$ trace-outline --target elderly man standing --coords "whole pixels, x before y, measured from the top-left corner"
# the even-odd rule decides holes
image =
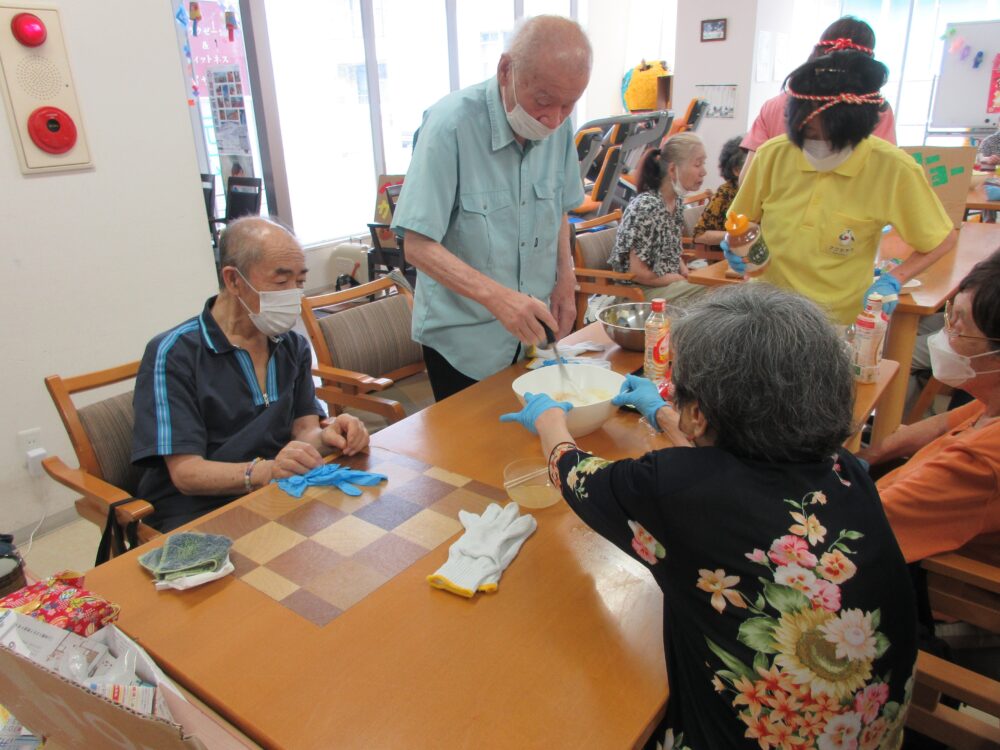
[[[566,213],[584,200],[571,122],[567,118],[589,82],[592,52],[584,32],[574,21],[554,16],[538,16],[526,22],[516,33],[493,78],[445,97],[426,112],[394,217],[393,228],[403,231],[407,258],[421,273],[415,296],[412,337],[422,345],[435,399],[440,400],[511,364],[520,356],[521,346],[546,340],[542,322],[559,336],[568,333],[575,318],[574,281]]]
[[[156,508],[147,523],[166,532],[273,480],[304,473],[322,464],[322,455],[338,450],[349,456],[367,447],[368,434],[360,420],[344,414],[327,421],[314,395],[309,344],[291,329],[300,314],[302,289],[307,273],[303,251],[294,237],[282,227],[266,219],[250,216],[230,223],[220,242],[221,282],[219,294],[208,300],[201,314],[149,341],[135,382],[132,462],[145,469],[137,493]]]

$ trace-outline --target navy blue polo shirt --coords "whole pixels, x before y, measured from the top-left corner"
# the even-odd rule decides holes
[[[201,314],[154,338],[147,345],[136,380],[133,403],[135,416],[131,459],[135,465],[145,469],[136,494],[157,507],[149,523],[166,528],[165,519],[185,516],[177,525],[233,500],[233,496],[184,497],[171,482],[163,456],[190,454],[221,462],[246,462],[256,457],[273,458],[292,438],[292,426],[297,417],[325,414],[317,401],[311,374],[311,353],[307,340],[292,331],[268,342],[270,351],[264,392],[259,386],[249,353],[231,344],[210,312],[216,298],[210,298]]]

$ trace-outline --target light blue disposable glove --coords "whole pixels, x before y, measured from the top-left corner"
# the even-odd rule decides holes
[[[388,479],[385,475],[351,469],[332,463],[317,467],[302,475],[295,475],[283,479],[275,480],[279,487],[292,497],[301,498],[308,486],[334,486],[350,496],[358,496],[363,493],[354,485],[373,486]]]
[[[862,301],[862,305],[866,304],[870,295],[874,293],[880,294],[884,298],[888,295],[898,295],[901,289],[901,285],[898,279],[887,273],[882,273],[867,290]],[[898,299],[883,299],[883,309],[887,315],[891,315],[897,303]]]
[[[567,412],[574,407],[568,402],[556,402],[546,394],[539,394],[525,393],[525,406],[521,411],[501,415],[500,422],[518,422],[532,433],[538,434],[534,424],[538,417],[545,411],[552,408],[560,408]]]
[[[724,253],[724,256],[728,263],[730,268],[735,272],[745,276],[746,273],[746,264],[743,258],[740,257],[731,251],[727,241],[724,238],[720,245],[720,246]]]
[[[618,406],[628,405],[636,408],[655,429],[659,430],[656,418],[656,414],[659,409],[667,404],[660,394],[655,384],[649,379],[629,374],[619,393],[612,398],[611,403]]]

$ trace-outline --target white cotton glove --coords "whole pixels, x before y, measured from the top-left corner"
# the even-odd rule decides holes
[[[426,579],[432,586],[470,598],[478,591],[496,591],[501,574],[517,554],[525,540],[533,533],[537,526],[535,519],[530,515],[519,516],[519,506],[513,501],[502,508],[496,503],[490,504],[481,516],[465,511],[459,511],[459,519],[467,531],[451,546],[447,562]]]

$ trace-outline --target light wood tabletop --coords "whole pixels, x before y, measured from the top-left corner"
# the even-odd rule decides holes
[[[168,674],[254,740],[265,747],[422,748],[640,747],[661,719],[668,698],[662,638],[662,593],[644,567],[589,530],[564,504],[533,511],[539,526],[502,578],[498,593],[468,600],[431,588],[424,579],[445,561],[452,536],[320,628],[241,578],[229,577],[186,592],[155,592],[133,551],[91,571],[87,587],[122,606],[119,626],[142,644]],[[515,458],[540,455],[537,439],[518,427],[497,422],[500,413],[519,408],[509,384],[524,366],[505,371],[463,393],[466,406],[455,411],[452,398],[375,435],[371,461],[389,449],[500,487],[503,466]],[[621,413],[583,445],[615,457],[666,444],[663,437],[639,428],[635,413]],[[262,512],[275,516],[288,500],[273,484],[188,525],[209,530],[220,518]],[[615,349],[605,355],[630,370],[642,355]],[[310,489],[326,500],[337,489]],[[256,578],[257,586],[274,586],[273,579]],[[584,339],[603,331],[599,328],[577,334]],[[354,459],[363,470],[368,459]]]
[[[662,637],[662,594],[644,567],[589,530],[563,503],[534,512],[539,527],[503,576],[498,593],[467,600],[430,588],[424,578],[443,563],[453,536],[392,577],[334,619],[319,627],[263,591],[278,586],[272,574],[226,578],[186,592],[156,592],[136,559],[150,544],[94,569],[86,578],[90,589],[121,605],[120,627],[139,641],[174,679],[258,743],[266,747],[425,748],[640,747],[666,710],[667,689]],[[381,468],[386,451],[499,487],[504,465],[515,458],[540,457],[538,439],[517,426],[498,423],[499,414],[519,408],[509,384],[525,369],[521,363],[374,435],[371,455],[352,459],[355,468]],[[191,523],[188,528],[214,530],[224,517],[253,529],[255,548],[233,547],[264,561],[268,540],[248,519],[258,512],[275,522],[293,502],[273,484]],[[608,458],[621,458],[668,445],[666,438],[641,423],[636,413],[621,411],[595,433],[580,439],[581,445]],[[619,372],[638,368],[642,355],[612,346],[602,354]],[[877,399],[881,384],[858,387],[855,413],[859,421]],[[591,325],[568,339],[609,343],[600,325]],[[281,569],[291,576],[324,559],[315,548],[298,563],[298,570]],[[314,498],[327,501],[335,489],[313,488]],[[880,384],[891,375],[892,363],[884,363]]]
[[[979,184],[970,188],[966,204],[966,210],[987,210],[1000,211],[1000,201],[994,200],[989,200],[986,196],[984,183]]]
[[[907,383],[920,318],[938,311],[955,293],[961,280],[975,264],[1000,248],[1000,225],[966,222],[960,229],[955,249],[916,277],[921,286],[903,291],[891,319],[884,352],[885,357],[898,362],[901,375],[888,384],[873,425],[872,440],[875,445],[896,430],[901,423]],[[689,273],[690,282],[711,286],[740,283],[741,279],[726,276],[727,263],[723,261]],[[893,231],[883,237],[879,253],[882,258],[906,258],[914,251]]]

